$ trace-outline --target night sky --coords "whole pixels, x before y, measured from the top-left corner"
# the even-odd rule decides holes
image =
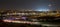
[[[52,4],[49,0],[0,0],[0,9],[31,9],[32,8],[32,9],[38,9],[39,10],[39,9],[49,9],[49,6],[47,5]],[[57,4],[60,4],[60,0],[57,2]],[[53,8],[56,8],[54,5]],[[58,6],[60,8],[60,5]],[[52,10],[54,10],[52,9]],[[54,4],[54,3],[53,4]],[[56,4],[56,3],[55,3]],[[51,6],[52,6],[52,5]]]

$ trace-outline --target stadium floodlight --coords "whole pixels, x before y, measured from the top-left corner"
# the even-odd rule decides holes
[[[39,9],[36,11],[49,11],[49,9]]]

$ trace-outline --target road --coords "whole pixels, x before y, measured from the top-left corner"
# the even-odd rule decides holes
[[[52,27],[56,27],[60,26],[60,22],[59,24],[57,24],[53,22],[36,22],[24,21],[15,21],[7,20],[3,20],[6,22],[18,23],[19,24],[20,23],[24,24],[22,23],[26,24],[37,25],[47,26],[50,27],[48,26]],[[53,25],[53,23],[54,23],[54,24]]]

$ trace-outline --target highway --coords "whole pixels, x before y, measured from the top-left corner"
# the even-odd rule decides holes
[[[53,27],[51,26],[56,27],[60,26],[60,24],[55,24],[48,22],[37,22],[25,21],[20,21],[8,20],[4,20],[2,21],[7,22],[12,23],[10,22],[14,23],[18,23],[27,24],[36,25],[40,25],[50,27],[48,26]]]

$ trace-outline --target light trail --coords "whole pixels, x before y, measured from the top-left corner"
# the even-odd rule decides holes
[[[9,20],[3,20],[4,22],[8,22],[17,23],[21,23],[32,24],[40,24],[40,22],[35,22],[25,21],[21,21]]]

